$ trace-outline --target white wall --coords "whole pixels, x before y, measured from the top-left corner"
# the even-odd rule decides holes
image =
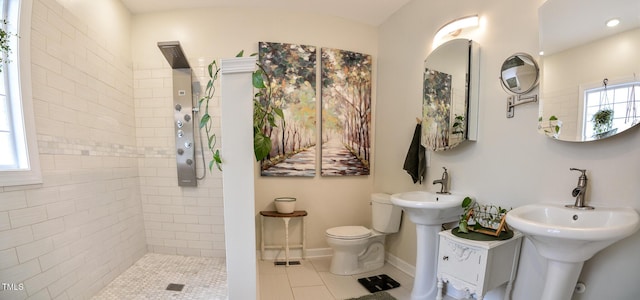
[[[389,192],[412,190],[437,190],[430,182],[440,177],[442,165],[450,170],[452,190],[476,196],[479,202],[511,207],[545,201],[568,203],[573,201],[570,192],[577,182],[578,174],[569,171],[570,167],[586,168],[589,176],[589,202],[596,206],[628,206],[640,209],[640,187],[637,183],[640,177],[640,132],[636,129],[603,141],[587,143],[569,143],[552,140],[537,133],[538,106],[534,104],[516,107],[515,118],[507,120],[505,112],[507,94],[501,90],[498,79],[500,67],[505,58],[516,52],[526,52],[536,56],[538,51],[537,8],[544,2],[540,0],[516,1],[476,0],[435,1],[413,0],[379,27],[378,96],[376,122],[385,126],[377,126],[375,148],[376,152],[374,190]],[[476,13],[483,17],[482,28],[475,39],[481,48],[479,137],[477,142],[469,142],[448,152],[433,154],[425,185],[414,185],[402,167],[415,124],[415,117],[420,115],[422,61],[430,51],[432,38],[439,27],[453,19]],[[635,299],[640,292],[636,281],[640,273],[640,260],[635,259],[640,246],[640,233],[603,251],[586,263],[581,278],[587,285],[587,292],[575,299]],[[544,277],[544,263],[530,243],[526,242],[523,248],[518,277],[513,295],[514,299],[539,299]],[[391,253],[410,263],[415,263],[415,226],[405,219],[401,233],[389,238],[389,248]]]
[[[105,20],[83,20],[76,15],[84,16],[71,2],[64,6],[53,0],[33,0],[31,41],[31,67],[36,128],[43,179],[43,184],[17,187],[0,187],[0,282],[10,284],[23,284],[24,290],[16,291],[0,290],[0,299],[88,299],[131,265],[146,252],[138,180],[138,152],[136,146],[131,60],[130,53],[117,51],[120,47],[114,45],[128,45],[130,16],[118,0],[100,7],[100,12],[111,15],[109,23],[115,22],[121,25],[111,28],[113,35],[107,35],[95,28],[106,28]],[[85,7],[87,14],[99,14],[90,7]]]
[[[142,75],[159,77],[168,69],[168,65],[155,44],[159,41],[179,40],[191,64],[201,68],[215,58],[235,56],[240,50],[245,50],[246,55],[257,52],[257,43],[261,41],[294,43],[315,46],[320,47],[330,47],[370,54],[374,57],[375,64],[377,53],[377,33],[376,28],[333,17],[304,13],[293,14],[284,12],[225,8],[189,10],[137,15],[133,18],[132,47],[136,82],[142,84]],[[307,240],[309,248],[327,248],[323,233],[329,227],[341,225],[369,225],[370,217],[368,201],[374,176],[339,178],[261,178],[257,172],[255,176],[256,209],[255,214],[262,210],[274,210],[273,198],[281,196],[298,197],[297,208],[308,210]],[[157,95],[163,104],[152,104],[156,113],[161,113],[156,120],[169,122],[171,106],[166,98],[170,96],[158,80],[158,86],[151,89],[136,89],[136,100],[142,97],[151,99]],[[266,222],[269,242],[282,241],[282,222]],[[291,222],[292,238],[299,237],[300,223],[296,220]],[[156,145],[169,144],[165,141],[149,141]],[[219,115],[219,103],[215,103],[215,115]],[[316,98],[318,105],[321,99],[319,93]],[[139,137],[144,138],[146,133],[140,132]],[[260,232],[258,219],[256,231]],[[167,107],[166,111],[161,111],[161,107]],[[170,126],[162,122],[162,126]]]

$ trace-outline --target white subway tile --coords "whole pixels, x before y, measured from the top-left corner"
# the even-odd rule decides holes
[[[56,297],[60,297],[64,299],[67,299],[65,294],[62,293],[74,284],[79,280],[78,276],[76,272],[72,272],[65,275],[50,285],[49,284],[48,288],[50,295],[55,299],[59,299]]]
[[[63,248],[56,249],[43,255],[38,258],[41,266],[42,270],[47,270],[69,259],[70,257],[69,251],[68,247],[61,247]]]
[[[47,214],[50,219],[53,218],[57,218],[71,214],[75,212],[76,211],[75,206],[75,201],[73,200],[68,200],[64,201],[60,201],[55,203],[49,204],[46,206],[47,212]]]
[[[28,225],[41,222],[47,220],[46,208],[42,206],[33,207],[9,211],[9,217],[11,222],[12,228],[17,228]]]
[[[52,219],[41,223],[33,224],[32,227],[33,234],[35,241],[43,238],[52,236],[59,233],[63,232],[65,228],[64,221],[62,218]]]
[[[53,250],[53,243],[51,238],[47,238],[45,239],[39,240],[17,247],[16,249],[18,256],[20,262],[26,262]]]
[[[3,231],[11,229],[11,226],[9,218],[9,213],[7,212],[0,212],[0,231]]]
[[[12,248],[0,251],[0,269],[4,269],[17,265],[19,262],[15,249],[16,248]]]
[[[7,269],[2,270],[2,282],[15,283],[21,283],[25,280],[34,276],[41,271],[37,260],[32,260],[25,263],[20,264]]]
[[[186,231],[186,226],[185,224],[171,223],[162,223],[162,229],[163,231],[178,232],[182,232]]]
[[[174,222],[178,223],[189,224],[197,224],[198,222],[197,217],[196,217],[192,215],[174,215],[173,218],[174,218]]]
[[[0,211],[8,211],[27,207],[27,204],[25,191],[13,191],[9,192],[2,192],[2,205],[0,205]]]
[[[31,190],[26,191],[26,198],[27,202],[30,207],[38,206],[46,204],[55,202],[59,200],[59,191],[58,187],[49,187],[47,188],[43,188]]]
[[[59,269],[55,268],[52,268],[24,281],[25,286],[26,290],[29,295],[33,295],[55,281],[60,277]]]

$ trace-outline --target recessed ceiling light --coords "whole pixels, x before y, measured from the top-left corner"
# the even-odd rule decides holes
[[[542,51],[539,51],[539,55],[542,56],[544,55],[544,51],[540,50]]]
[[[616,18],[609,20],[606,22],[606,26],[609,27],[613,27],[617,26],[620,22],[620,20]]]

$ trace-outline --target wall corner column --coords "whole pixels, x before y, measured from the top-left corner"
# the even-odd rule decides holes
[[[221,134],[222,138],[221,154],[223,161],[222,166],[225,238],[228,293],[228,299],[258,299],[257,286],[255,228],[255,214],[253,131],[253,96],[252,73],[255,69],[256,57],[247,58],[233,58],[221,60]]]

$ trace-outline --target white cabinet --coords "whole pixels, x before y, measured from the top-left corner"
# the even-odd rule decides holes
[[[437,271],[437,283],[438,291],[437,300],[442,300],[442,288],[445,283],[450,284],[457,289],[465,292],[468,296],[475,295],[476,299],[481,300],[488,291],[507,283],[505,299],[510,299],[510,294],[517,269],[522,238],[522,234],[516,231],[511,239],[500,241],[479,241],[460,238],[452,234],[450,230],[439,232],[440,238]]]

